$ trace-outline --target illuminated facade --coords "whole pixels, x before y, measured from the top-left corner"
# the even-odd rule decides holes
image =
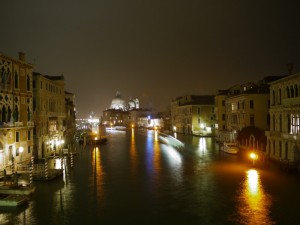
[[[215,124],[214,103],[214,96],[208,95],[189,95],[185,96],[177,98],[171,102],[171,114],[173,130],[175,132],[204,136],[211,136],[215,134],[215,127],[214,129]]]
[[[270,102],[271,100],[270,113],[271,123],[269,131],[266,132],[267,140],[267,153],[270,158],[276,160],[281,161],[285,161],[291,163],[299,163],[300,161],[300,90],[300,72],[283,78],[279,80],[272,82],[270,88]]]
[[[25,54],[20,52],[19,55],[19,59],[16,59],[0,54],[0,169],[8,169],[14,161],[15,168],[22,163],[29,163],[33,149],[33,130],[34,124],[32,116],[33,112],[33,104],[32,77],[33,65],[25,62]]]
[[[116,98],[113,98],[110,106],[109,109],[104,110],[102,115],[101,122],[103,125],[108,126],[136,126],[138,122],[137,121],[137,117],[141,115],[145,116],[145,110],[139,108],[139,100],[136,98],[130,98],[129,102],[127,103],[123,100],[119,91],[117,91],[115,97]]]
[[[225,101],[228,91],[226,90],[220,90],[216,96],[215,97],[215,116],[216,122],[215,126],[216,138],[219,142],[222,138],[221,137],[226,131],[226,112]]]
[[[231,88],[226,91],[221,91],[215,98],[215,102],[218,113],[216,118],[218,138],[219,141],[232,142],[236,142],[238,134],[243,128],[248,127],[255,127],[264,131],[269,129],[270,124],[269,107],[269,86],[268,81],[274,78],[266,78],[256,84],[252,83],[248,83],[241,85],[237,85]]]
[[[116,97],[112,99],[111,105],[109,109],[116,110],[126,111],[130,110],[139,109],[139,100],[136,98],[130,98],[129,102],[127,104],[123,98],[121,97],[121,93],[118,91],[117,91],[115,96]]]
[[[34,136],[34,144],[35,142],[34,151],[35,157],[39,158],[45,158],[52,154],[59,154],[64,146],[64,133],[66,130],[66,108],[65,101],[64,80],[64,76],[51,76],[43,75],[39,73],[33,73],[34,109],[34,119],[35,123]]]

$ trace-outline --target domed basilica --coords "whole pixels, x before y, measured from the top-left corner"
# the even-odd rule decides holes
[[[126,111],[134,109],[139,109],[139,100],[136,98],[131,98],[127,104],[125,101],[126,100],[123,100],[119,91],[117,91],[115,96],[116,97],[112,99],[111,105],[109,109],[112,109]]]

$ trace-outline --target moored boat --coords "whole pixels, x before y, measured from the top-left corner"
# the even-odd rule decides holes
[[[28,198],[26,196],[20,195],[12,195],[0,194],[0,206],[3,207],[15,207],[21,205],[22,205],[28,202]]]
[[[233,154],[238,154],[239,150],[239,148],[236,143],[232,143],[224,142],[222,147],[222,151],[226,152],[224,153]]]

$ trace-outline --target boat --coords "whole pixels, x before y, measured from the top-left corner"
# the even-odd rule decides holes
[[[180,141],[174,137],[170,135],[162,133],[163,132],[159,132],[159,141],[164,144],[169,145],[177,149],[183,149],[185,145]]]
[[[28,202],[28,198],[26,196],[20,195],[12,195],[0,194],[0,207],[15,207],[21,205],[22,205]]]
[[[225,153],[232,154],[238,154],[239,150],[239,148],[236,143],[224,142],[222,148],[222,149]]]

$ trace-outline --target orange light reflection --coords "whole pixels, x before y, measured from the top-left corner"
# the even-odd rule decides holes
[[[91,161],[93,169],[93,174],[95,193],[96,191],[97,198],[100,198],[104,195],[102,186],[103,184],[103,176],[104,174],[102,165],[101,160],[101,152],[99,147],[95,146],[93,149],[92,154],[92,159]]]
[[[240,196],[238,198],[239,203],[238,208],[239,222],[243,224],[274,224],[270,217],[271,197],[265,192],[261,183],[259,171],[251,169],[246,172],[246,178],[243,184]]]

